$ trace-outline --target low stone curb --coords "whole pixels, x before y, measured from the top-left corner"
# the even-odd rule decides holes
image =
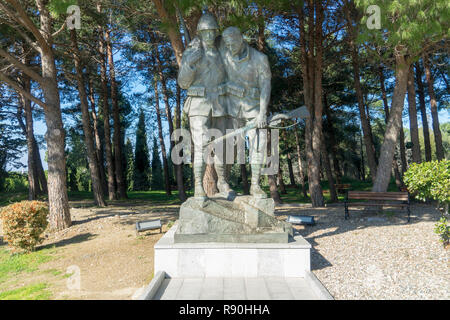
[[[144,290],[137,300],[152,300],[155,295],[160,287],[166,275],[164,271],[159,271],[154,277],[151,281],[150,283]]]
[[[328,291],[314,274],[314,273],[309,271],[305,273],[305,278],[309,283],[312,289],[317,296],[323,300],[334,300],[334,299]]]

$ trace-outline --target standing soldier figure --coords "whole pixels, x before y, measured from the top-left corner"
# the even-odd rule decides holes
[[[250,160],[252,172],[250,194],[257,198],[267,198],[266,193],[260,188],[259,183],[263,158],[265,152],[266,142],[266,135],[262,134],[259,129],[267,126],[267,110],[270,98],[271,84],[271,72],[267,56],[251,47],[245,42],[239,29],[235,27],[228,27],[222,34],[223,40],[220,46],[220,50],[228,77],[227,88],[228,97],[227,95],[228,113],[235,118],[238,127],[242,127],[246,125],[251,121],[256,122],[257,128],[249,130],[247,134],[249,138],[250,146]]]
[[[187,90],[187,98],[183,110],[188,114],[191,134],[194,145],[194,161],[193,165],[195,181],[194,197],[205,200],[206,196],[202,183],[206,165],[204,159],[206,136],[208,130],[212,127],[219,129],[223,134],[225,130],[226,107],[223,86],[226,80],[226,74],[222,60],[216,44],[216,39],[219,34],[218,25],[213,15],[206,13],[200,18],[197,26],[198,38],[193,39],[183,54],[181,65],[178,76],[178,83],[180,87]],[[215,160],[215,167],[218,177],[217,186],[220,192],[230,192],[231,190],[225,178],[224,162]]]

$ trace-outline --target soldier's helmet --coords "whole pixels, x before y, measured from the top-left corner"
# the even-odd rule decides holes
[[[211,13],[204,13],[200,18],[197,25],[197,31],[204,30],[209,30],[213,29],[217,30],[220,28],[219,27],[215,18]]]

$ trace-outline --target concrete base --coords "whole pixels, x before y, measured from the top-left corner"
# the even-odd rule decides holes
[[[310,271],[310,253],[311,245],[300,235],[295,236],[291,242],[285,243],[187,243],[175,243],[173,238],[179,224],[177,223],[154,245],[155,255],[155,261],[154,274],[164,270],[168,278],[193,278],[216,277],[305,277],[306,273]]]

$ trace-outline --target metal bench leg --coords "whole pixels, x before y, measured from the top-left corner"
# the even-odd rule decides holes
[[[347,220],[349,215],[348,210],[348,206],[346,201],[345,204],[345,218],[344,216],[345,220]]]

